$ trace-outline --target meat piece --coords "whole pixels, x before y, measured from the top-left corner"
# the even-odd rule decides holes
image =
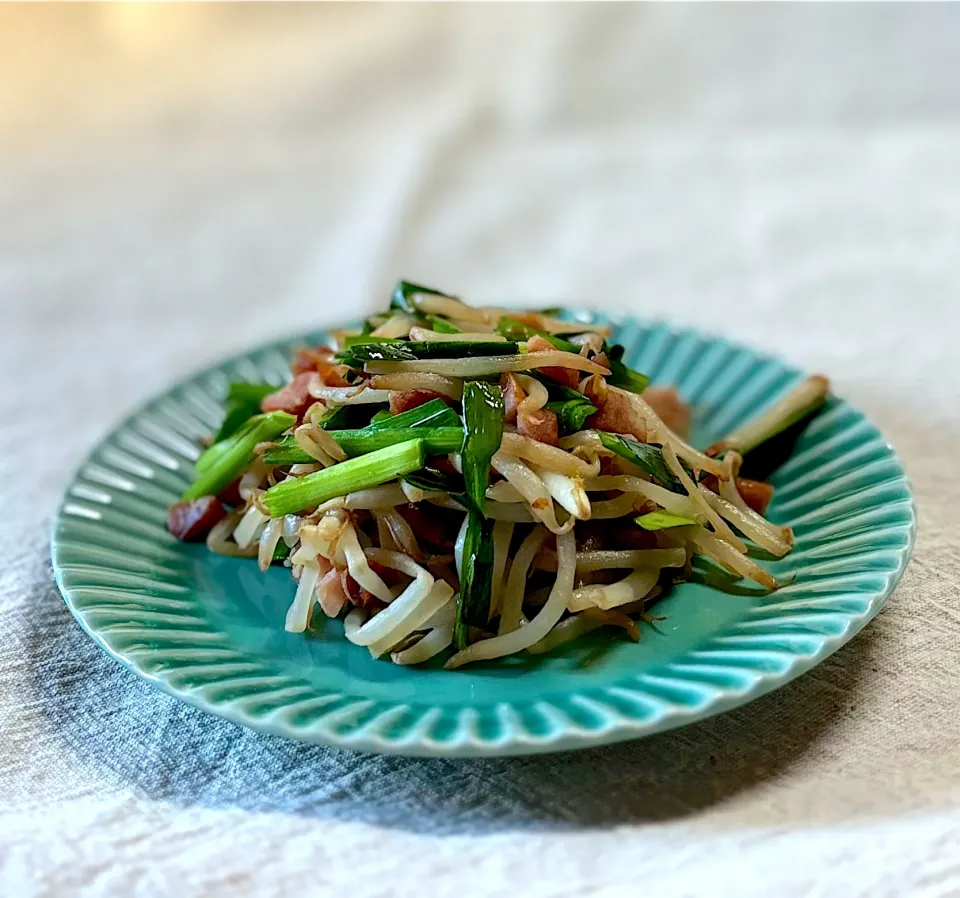
[[[429,460],[428,468],[432,468],[441,473],[452,476],[458,476],[459,473],[453,463],[447,457],[437,456]]]
[[[339,572],[344,593],[352,604],[366,611],[371,615],[386,607],[386,605],[358,583],[349,573],[346,568]]]
[[[500,383],[503,392],[505,411],[505,422],[511,424],[516,422],[519,404],[526,398],[526,394],[515,375],[511,373],[503,373]]]
[[[554,446],[558,445],[558,420],[555,413],[542,409],[524,414],[520,414],[520,405],[526,398],[526,394],[517,377],[511,373],[506,373],[500,378],[504,394],[505,418],[506,423],[516,423],[519,434]]]
[[[609,527],[606,521],[596,520],[578,521],[575,530],[577,551],[597,551],[603,548],[609,531]]]
[[[552,446],[558,446],[558,418],[554,412],[544,409],[540,409],[530,413],[519,415],[517,429],[519,434]]]
[[[539,335],[535,335],[528,340],[526,344],[528,352],[540,352],[555,351],[556,348],[545,338]]]
[[[309,394],[309,388],[314,376],[313,370],[297,374],[291,383],[264,398],[261,403],[261,412],[283,411],[296,415],[299,419],[316,400]]]
[[[439,554],[449,554],[453,552],[454,544],[459,525],[452,515],[427,503],[411,503],[400,506],[396,509],[408,524],[419,542]]]
[[[737,488],[746,505],[761,515],[765,513],[774,493],[774,487],[769,483],[738,477],[735,480]],[[712,474],[704,477],[703,482],[706,487],[714,492],[719,493],[719,484],[717,478]]]
[[[543,367],[538,369],[541,374],[555,381],[561,385],[573,389],[577,389],[580,381],[580,372],[576,369],[561,367]]]
[[[228,506],[235,508],[243,505],[244,501],[239,492],[240,478],[238,478],[223,490],[217,497],[220,502]]]
[[[327,616],[333,618],[337,617],[348,603],[348,597],[344,589],[340,571],[332,568],[320,578],[316,590],[320,606]]]
[[[197,541],[203,539],[216,523],[226,516],[226,511],[215,496],[205,496],[195,500],[177,503],[170,507],[167,518],[167,528],[177,539],[185,541]]]
[[[643,398],[653,410],[673,432],[685,438],[689,430],[691,414],[689,406],[683,402],[679,395],[673,387],[651,387],[643,392]]]
[[[765,514],[774,493],[774,487],[769,483],[738,477],[736,483],[738,489],[746,504],[759,514]]]
[[[417,389],[410,391],[390,391],[389,409],[391,414],[398,414],[421,406],[434,399],[438,398],[446,401],[447,397],[435,391]]]
[[[393,568],[388,567],[372,559],[368,559],[368,565],[372,571],[381,577],[381,578],[388,587],[393,587],[398,585],[403,582],[403,574]]]
[[[598,411],[587,419],[586,426],[590,428],[616,433],[632,435],[642,442],[646,441],[646,427],[627,396],[609,389],[601,379],[595,376],[588,381],[584,393]]]
[[[632,525],[617,527],[613,532],[613,542],[617,549],[636,550],[653,549],[659,547],[656,532],[647,531]]]
[[[334,364],[334,351],[328,347],[307,347],[299,350],[294,358],[291,368],[294,375],[312,372],[318,373],[323,383],[328,386],[347,386],[348,382],[344,379],[343,374],[347,370],[346,366]]]

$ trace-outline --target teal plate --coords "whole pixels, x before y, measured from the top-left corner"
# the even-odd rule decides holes
[[[92,638],[118,661],[169,694],[229,720],[282,737],[369,751],[412,755],[487,756],[566,750],[645,736],[743,705],[805,672],[848,641],[879,611],[905,569],[915,535],[915,504],[901,464],[879,431],[848,403],[832,399],[773,478],[777,488],[769,516],[796,531],[794,552],[768,566],[787,586],[767,596],[743,582],[716,584],[706,575],[678,587],[655,607],[664,620],[643,630],[638,644],[598,631],[548,656],[512,658],[451,672],[436,667],[406,668],[371,659],[366,650],[346,642],[340,622],[329,621],[315,635],[286,634],[283,620],[295,588],[288,571],[277,567],[262,575],[253,561],[211,555],[204,547],[176,542],[165,530],[166,509],[190,482],[198,438],[215,432],[229,380],[284,382],[292,346],[327,336],[317,333],[238,356],[192,377],[132,414],[98,445],[70,482],[55,522],[52,553],[56,580],[70,610]],[[743,347],[662,326],[575,312],[581,320],[616,324],[616,340],[626,345],[625,361],[663,383],[675,384],[695,408],[693,442],[705,446],[766,406],[801,377],[798,372]]]

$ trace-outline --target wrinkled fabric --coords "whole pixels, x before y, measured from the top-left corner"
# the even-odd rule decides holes
[[[13,896],[486,895],[936,896],[960,893],[960,523],[956,449],[960,435],[960,9],[954,6],[395,5],[0,8],[0,302],[2,306],[0,465],[0,894]],[[670,734],[565,756],[479,761],[402,760],[310,747],[255,734],[177,703],[109,660],[74,624],[51,581],[48,532],[61,487],[92,445],[125,411],[198,367],[247,346],[381,307],[400,276],[487,301],[574,301],[697,325],[832,376],[836,391],[871,415],[902,455],[916,491],[920,521],[915,557],[888,607],[859,637],[809,674],[749,706]]]

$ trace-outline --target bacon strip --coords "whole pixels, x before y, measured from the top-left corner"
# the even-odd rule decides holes
[[[507,423],[516,423],[519,434],[553,446],[558,446],[558,420],[556,414],[546,409],[542,409],[524,414],[520,414],[520,405],[527,396],[517,377],[512,373],[504,373],[501,378],[501,385],[504,393],[505,419]]]
[[[261,412],[284,411],[300,418],[309,407],[315,401],[309,392],[309,387],[314,375],[313,371],[305,371],[296,375],[291,383],[264,398],[261,403]]]
[[[597,376],[588,380],[584,393],[597,409],[596,413],[588,418],[586,423],[589,428],[615,433],[632,435],[642,442],[646,441],[647,434],[645,425],[630,402],[627,396],[607,389],[605,383]]]
[[[643,392],[643,398],[652,409],[671,430],[678,435],[685,438],[689,431],[691,416],[690,408],[680,397],[676,390],[672,387],[650,387]]]
[[[185,541],[197,541],[205,537],[215,524],[225,517],[226,511],[215,496],[205,496],[195,500],[177,503],[170,507],[167,518],[167,528],[177,539]]]
[[[312,372],[318,373],[323,383],[328,386],[349,386],[348,382],[344,379],[343,374],[348,369],[344,366],[335,364],[334,357],[334,351],[328,347],[306,347],[299,350],[294,359],[291,367],[294,375]]]
[[[389,409],[391,414],[398,414],[421,406],[434,399],[438,398],[446,402],[449,398],[437,392],[429,390],[416,389],[411,391],[390,391]]]

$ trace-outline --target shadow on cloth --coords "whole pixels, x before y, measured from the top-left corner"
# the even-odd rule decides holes
[[[814,671],[745,707],[682,729],[631,742],[572,753],[497,760],[444,760],[383,757],[306,745],[255,733],[187,706],[155,690],[108,658],[79,628],[61,600],[47,570],[36,577],[35,622],[27,643],[48,724],[79,764],[89,765],[95,774],[159,801],[361,821],[426,833],[447,834],[531,828],[558,829],[663,821],[693,814],[759,785],[796,761],[857,700],[860,685],[869,672],[880,628],[872,627]]]

